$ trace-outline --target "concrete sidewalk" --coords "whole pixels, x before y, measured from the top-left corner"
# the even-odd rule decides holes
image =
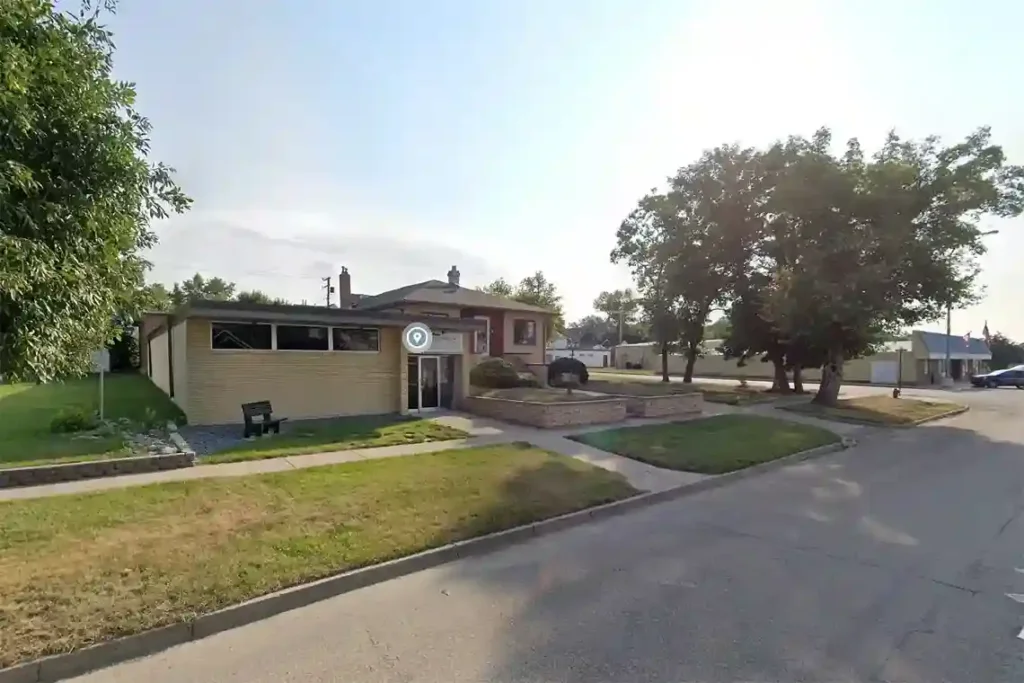
[[[75,481],[21,488],[0,489],[0,501],[84,493],[166,482],[221,477],[234,477],[285,471],[374,459],[422,454],[453,449],[477,447],[514,442],[528,442],[538,447],[581,460],[602,468],[622,474],[636,489],[647,491],[657,491],[703,479],[703,475],[664,470],[569,440],[563,434],[529,427],[512,425],[474,416],[454,413],[433,418],[438,422],[467,432],[470,437],[465,439],[358,449],[218,464],[140,474]],[[622,425],[601,425],[606,429]]]

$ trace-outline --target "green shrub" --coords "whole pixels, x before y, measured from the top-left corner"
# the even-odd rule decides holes
[[[470,372],[470,381],[471,385],[484,388],[495,389],[513,388],[520,386],[520,375],[508,360],[500,358],[489,358],[476,365]]]
[[[571,374],[575,376],[575,381],[580,385],[586,384],[589,380],[589,373],[585,364],[577,359],[570,357],[560,357],[548,364],[548,384],[554,387],[558,387],[563,386],[562,374]]]
[[[70,406],[62,409],[51,419],[50,428],[51,432],[58,433],[69,433],[85,431],[95,428],[99,422],[97,416],[90,410],[81,406]]]
[[[529,387],[533,388],[540,387],[540,382],[536,376],[531,372],[518,372],[519,381],[518,386],[521,387]]]

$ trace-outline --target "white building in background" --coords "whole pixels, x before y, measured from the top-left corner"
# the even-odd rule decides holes
[[[588,367],[609,367],[611,363],[611,350],[603,347],[581,348],[571,349],[568,341],[564,336],[558,335],[551,342],[546,350],[546,362],[550,363],[557,358],[573,357],[581,361]]]

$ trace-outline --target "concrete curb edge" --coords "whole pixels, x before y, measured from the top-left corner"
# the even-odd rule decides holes
[[[0,670],[0,683],[53,683],[165,650],[375,584],[462,559],[494,552],[532,538],[567,529],[724,486],[728,484],[852,447],[855,443],[852,439],[844,438],[831,443],[726,474],[711,476],[691,484],[639,495],[526,525],[462,541],[382,563],[349,571],[252,599],[196,618],[192,621],[157,628],[63,654],[49,656]]]
[[[965,413],[970,410],[970,406],[961,406],[943,413],[923,418],[905,424],[885,424],[843,417],[823,417],[793,408],[792,404],[773,406],[778,410],[784,410],[814,418],[826,422],[830,421],[885,430],[890,429],[905,429],[948,418]]]

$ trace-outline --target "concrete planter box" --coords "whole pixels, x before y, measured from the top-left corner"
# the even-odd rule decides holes
[[[144,473],[194,466],[195,457],[193,453],[179,453],[174,454],[130,457],[111,459],[26,467],[0,470],[0,488],[32,486],[104,477]]]
[[[670,416],[700,414],[703,409],[704,401],[703,394],[699,392],[649,396],[630,396],[626,397],[628,415],[636,417],[653,418]]]
[[[627,416],[627,397],[611,397],[607,399],[560,402],[538,402],[476,396],[463,398],[463,409],[471,413],[500,420],[542,428],[554,428],[618,422],[625,420]]]

